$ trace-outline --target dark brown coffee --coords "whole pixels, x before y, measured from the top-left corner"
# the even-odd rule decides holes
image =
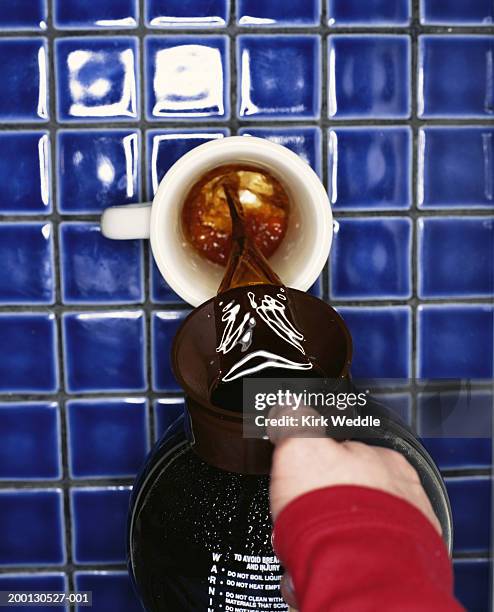
[[[231,164],[218,167],[208,172],[195,183],[185,198],[182,213],[182,226],[186,238],[199,254],[211,261],[226,266],[232,245],[232,224],[224,189],[225,181],[232,185],[238,196],[244,212],[246,233],[251,237],[262,254],[268,258],[272,256],[279,246],[286,233],[289,213],[289,196],[282,184],[268,171],[245,164]]]

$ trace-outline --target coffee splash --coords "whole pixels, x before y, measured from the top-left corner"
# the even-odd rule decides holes
[[[218,370],[211,387],[210,400],[214,405],[228,409],[239,409],[242,404],[243,385],[242,380],[247,377],[260,376],[267,377],[300,376],[309,377],[322,375],[307,353],[305,337],[296,324],[288,295],[281,281],[246,231],[245,217],[235,185],[225,180],[223,187],[232,222],[232,248],[226,272],[214,304],[215,325],[218,340],[216,350],[219,355]],[[234,297],[230,291],[235,288]]]

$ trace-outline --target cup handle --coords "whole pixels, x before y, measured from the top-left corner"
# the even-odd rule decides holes
[[[100,223],[101,231],[106,238],[119,240],[130,239],[150,238],[151,203],[147,203],[133,204],[108,208],[103,212]]]

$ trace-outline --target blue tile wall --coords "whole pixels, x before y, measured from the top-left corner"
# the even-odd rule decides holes
[[[68,588],[67,576],[60,572],[42,573],[36,573],[24,574],[11,572],[0,575],[0,589],[11,592],[22,591],[38,591],[47,592],[52,591],[63,592],[67,592]],[[39,612],[57,612],[55,611],[66,612],[70,611],[68,605],[54,606],[40,604],[38,608]]]
[[[125,544],[127,516],[130,492],[130,487],[98,487],[72,488],[70,494],[70,500],[73,519],[73,553],[75,562],[82,565],[105,563],[123,563],[126,557]]]
[[[408,36],[394,35],[345,35],[330,36],[328,42],[328,108],[329,116],[337,119],[376,118],[407,118],[410,114],[410,40]]]
[[[71,473],[74,478],[98,478],[129,477],[135,476],[143,462],[149,449],[147,422],[147,406],[145,398],[123,398],[121,399],[102,399],[70,400],[66,405],[68,437],[69,443],[69,464]]]
[[[118,242],[116,249],[113,242],[102,236],[98,223],[63,222],[59,228],[60,236],[61,292],[63,302],[67,304],[98,303],[139,303],[143,301],[143,265],[142,242],[131,240]]]
[[[238,113],[241,118],[264,119],[288,119],[319,118],[321,105],[321,93],[320,73],[321,53],[319,37],[309,35],[271,35],[261,36],[244,35],[237,38],[238,101]],[[275,78],[283,71],[283,79]],[[287,65],[291,66],[289,72],[283,68]]]
[[[170,369],[169,351],[174,332],[190,308],[163,282],[145,242],[104,240],[98,228],[99,213],[108,206],[152,199],[162,176],[181,155],[204,142],[234,134],[261,136],[290,148],[312,166],[327,188],[337,224],[331,259],[310,292],[332,302],[348,323],[355,342],[354,377],[392,377],[397,387],[379,397],[418,431],[447,479],[454,511],[456,592],[468,611],[489,611],[491,439],[492,408],[486,389],[493,377],[494,53],[494,17],[492,0],[293,0],[289,2],[248,0],[17,0],[3,3],[0,13],[0,73],[4,90],[0,114],[0,290],[0,589],[92,589],[94,610],[138,611],[125,566],[125,519],[130,487],[148,449],[184,410],[183,398]],[[415,384],[403,389],[407,377],[453,378],[471,376],[471,410],[481,410],[485,437],[433,436],[435,392]],[[445,410],[454,399],[442,395]]]
[[[52,196],[50,162],[50,138],[47,131],[5,131],[0,134],[0,175],[2,179],[0,189],[0,214],[24,215],[40,215],[49,214],[52,209]]]
[[[134,130],[62,130],[57,133],[58,201],[58,210],[65,214],[99,213],[108,206],[135,202],[140,196],[139,144],[140,133]]]
[[[334,210],[392,210],[409,209],[412,198],[412,134],[410,129],[405,127],[395,128],[376,128],[368,126],[364,128],[339,128],[331,129],[328,136],[328,188]]]
[[[0,225],[0,259],[2,263],[2,272],[0,276],[0,298],[2,302],[14,304],[52,304],[54,300],[54,266],[52,224],[43,222],[32,222],[10,223],[6,222]]]

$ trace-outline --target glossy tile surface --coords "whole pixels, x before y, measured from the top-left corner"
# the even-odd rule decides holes
[[[41,566],[62,565],[65,561],[64,532],[62,508],[62,491],[58,489],[33,489],[18,491],[11,489],[1,489],[0,494],[0,565],[15,566]]]
[[[99,223],[89,223],[67,222],[60,225],[60,243],[62,282],[62,300],[68,304],[101,303],[125,304],[142,302],[144,298],[143,281],[143,267],[142,242],[137,240],[129,240],[114,242],[104,237],[101,232]]]
[[[492,490],[491,478],[479,476],[477,477],[447,478],[446,485],[452,508],[455,528],[454,552],[485,552],[489,550],[491,530],[490,526],[491,510],[492,506],[491,497]]]
[[[88,29],[111,28],[131,28],[137,26],[138,14],[138,0],[98,0],[98,2],[89,2],[85,0],[53,0],[54,19],[55,27],[62,29]]]
[[[0,30],[8,31],[23,30],[46,30],[47,26],[48,0],[20,0],[2,3],[2,8],[0,16]]]
[[[108,312],[64,313],[63,318],[63,335],[66,364],[65,376],[67,389],[71,392],[124,391],[142,391],[146,390],[144,343],[144,316],[142,311],[117,311]]]
[[[51,223],[38,222],[24,223],[0,223],[0,259],[2,266],[0,273],[0,301],[9,304],[52,304],[54,300],[54,274],[53,229]]]
[[[322,176],[322,168],[321,131],[317,128],[310,127],[286,128],[243,128],[238,131],[240,135],[252,136],[265,139],[288,148],[295,153],[311,166],[314,171],[320,176]]]
[[[69,462],[71,474],[75,478],[97,478],[134,477],[143,463],[149,448],[147,428],[146,400],[142,398],[100,399],[72,400],[66,403],[66,407],[69,447]]]
[[[0,39],[0,73],[4,90],[9,93],[0,97],[0,122],[5,123],[22,121],[26,123],[43,122],[49,119],[48,104],[48,63],[46,38],[24,38],[16,37]]]
[[[179,418],[183,415],[185,406],[183,398],[164,398],[154,402],[155,428],[155,439],[159,440],[169,427]]]
[[[444,128],[430,127],[419,131],[419,147],[418,206],[425,209],[444,208],[494,208],[494,128],[486,126],[481,127],[453,127]]]
[[[328,21],[329,25],[344,26],[368,25],[382,26],[405,25],[409,22],[411,5],[410,0],[369,0],[362,2],[362,0],[327,0],[328,6]]]
[[[173,375],[170,363],[170,351],[174,336],[184,317],[187,315],[187,311],[165,311],[161,312],[154,312],[152,316],[151,328],[152,342],[152,385],[154,391],[181,391]]]
[[[7,393],[55,393],[58,389],[58,381],[56,323],[54,314],[37,312],[16,313],[0,313],[0,394]]]
[[[57,402],[0,402],[0,429],[2,440],[0,447],[0,480],[50,480],[60,478],[62,474],[61,439],[61,430],[59,409]]]
[[[163,27],[216,27],[226,25],[229,13],[229,4],[228,0],[209,0],[206,2],[203,0],[145,0],[145,15],[146,23],[151,27],[159,28]]]
[[[418,220],[419,296],[426,298],[463,297],[485,297],[494,296],[494,217],[448,217],[446,218],[424,218]]]
[[[328,186],[331,202],[335,210],[382,210],[405,209],[410,207],[412,197],[411,188],[412,177],[411,172],[411,133],[409,128],[384,128],[364,127],[362,128],[337,128],[329,130],[328,139]]]
[[[401,379],[406,378],[410,375],[411,367],[411,312],[408,306],[397,307],[338,307],[337,309],[344,319],[352,335],[353,343],[353,350],[352,373],[355,378],[397,378]]]
[[[328,39],[328,116],[338,119],[343,118],[407,118],[410,113],[410,89],[408,76],[410,68],[410,40],[408,36],[390,35],[385,36],[367,35],[330,35]]]
[[[227,93],[229,86],[229,74],[227,68],[228,39],[223,36],[150,36],[145,39],[146,77],[146,111],[148,120],[155,120],[225,118],[229,117],[229,107]]]
[[[80,591],[92,591],[92,612],[106,612],[109,610],[117,610],[120,612],[142,612],[142,607],[136,596],[130,579],[127,572],[121,571],[102,571],[98,572],[75,572],[75,587]],[[77,612],[85,612],[86,607],[80,606],[76,606]]]
[[[55,60],[57,75],[57,113],[59,121],[112,121],[137,119],[139,115],[137,66],[138,60],[137,39],[132,37],[113,37],[64,38],[57,40],[55,46]]]
[[[494,116],[494,90],[493,86],[494,72],[493,56],[494,52],[494,37],[490,36],[422,36],[419,40],[419,87],[418,91],[419,115],[426,117],[481,117],[488,118]]]
[[[159,271],[151,253],[150,258],[150,295],[152,303],[161,304],[169,304],[184,303],[182,299],[175,293],[164,279]]]
[[[430,0],[421,0],[421,21],[426,24],[455,25],[492,25],[494,18],[494,6],[490,0],[470,0],[466,2],[463,0]]]
[[[103,488],[96,487],[74,488],[70,491],[70,499],[71,515],[73,523],[73,553],[75,562],[81,565],[107,563],[121,563],[125,561],[125,539],[130,487],[121,487]]]
[[[488,379],[494,376],[493,353],[494,311],[491,304],[469,305],[421,305],[418,309],[418,335],[417,360],[418,376],[424,378],[461,378]]]
[[[152,130],[147,132],[147,144],[148,192],[148,197],[151,199],[156,192],[160,181],[173,164],[185,154],[204,143],[229,135],[229,130],[219,129],[210,129],[188,130]]]
[[[401,218],[381,217],[377,219],[340,219],[337,223],[333,242],[331,259],[330,290],[332,297],[339,299],[379,299],[408,298],[411,293],[411,236],[412,226],[410,220]]]
[[[140,196],[140,172],[139,168],[140,156],[139,149],[140,133],[135,130],[60,130],[57,135],[58,203],[58,209],[65,214],[76,214],[99,213],[106,207],[136,202]]]
[[[321,60],[320,41],[317,36],[303,35],[280,35],[252,36],[246,35],[237,37],[238,105],[238,116],[247,119],[290,119],[319,118],[321,98],[320,91],[320,76]],[[275,78],[281,71],[285,72],[283,79]],[[291,69],[287,72],[283,70],[288,64]]]
[[[291,0],[289,3],[284,0],[271,0],[268,2],[261,0],[239,0],[237,7],[237,18],[239,25],[246,26],[307,26],[320,24],[321,0]]]
[[[52,207],[50,160],[50,140],[47,131],[1,131],[0,136],[0,214],[28,215],[33,214],[50,214]]]

